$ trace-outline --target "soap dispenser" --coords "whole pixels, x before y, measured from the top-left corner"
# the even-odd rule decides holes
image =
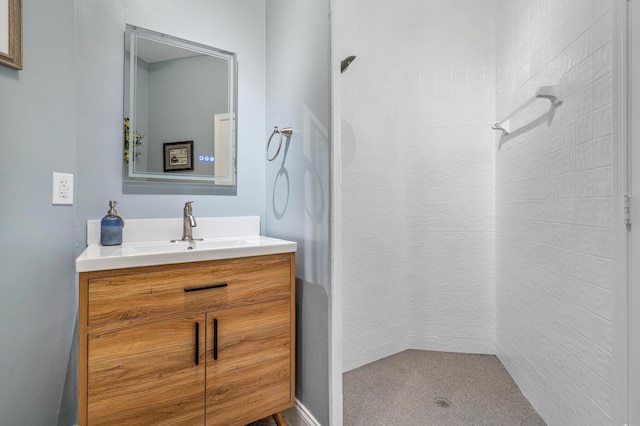
[[[108,212],[101,221],[101,245],[105,246],[120,245],[122,242],[122,229],[124,226],[124,222],[115,209],[117,202],[115,201],[109,201],[110,208]]]

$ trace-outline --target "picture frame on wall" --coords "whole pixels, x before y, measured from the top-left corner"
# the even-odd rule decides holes
[[[0,64],[18,70],[22,70],[22,0],[0,0]]]
[[[176,142],[164,143],[163,146],[164,172],[194,170],[193,153],[193,141],[185,141],[181,142]]]

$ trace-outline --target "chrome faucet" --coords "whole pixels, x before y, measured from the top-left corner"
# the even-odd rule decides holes
[[[192,214],[192,205],[193,201],[189,201],[185,203],[183,215],[183,237],[179,240],[171,240],[171,242],[182,241],[189,241],[187,242],[196,241],[201,241],[204,239],[200,238],[194,239],[192,235],[192,228],[198,226],[195,218]]]

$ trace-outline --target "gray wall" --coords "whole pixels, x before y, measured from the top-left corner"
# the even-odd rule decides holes
[[[23,31],[24,71],[15,71],[0,65],[0,140],[5,161],[0,171],[4,183],[1,192],[8,202],[0,212],[0,266],[3,270],[0,292],[0,423],[10,425],[74,425],[77,409],[75,324],[77,320],[77,291],[74,261],[86,245],[86,220],[102,218],[107,209],[107,199],[120,201],[119,212],[126,218],[180,217],[185,200],[195,200],[195,216],[264,215],[265,58],[265,20],[264,1],[246,0],[193,1],[189,9],[177,0],[134,2],[123,0],[60,0],[55,2],[23,2]],[[123,38],[125,22],[237,52],[239,59],[238,197],[211,196],[123,195],[121,188],[123,89]],[[51,174],[55,171],[75,174],[75,204],[71,206],[51,206]]]
[[[272,1],[267,20],[264,1],[246,0],[193,1],[188,9],[175,0],[132,2],[125,0],[60,0],[56,2],[23,2],[24,70],[18,72],[0,66],[0,135],[5,162],[0,170],[7,204],[2,210],[0,265],[4,272],[0,287],[0,416],[3,424],[30,425],[73,425],[76,421],[76,351],[77,291],[74,259],[86,246],[86,221],[104,216],[109,198],[119,200],[119,213],[126,218],[179,217],[186,199],[195,199],[194,212],[197,216],[260,215],[265,233],[292,239],[300,243],[297,258],[298,296],[298,397],[322,424],[328,424],[328,387],[329,201],[329,26],[329,2]],[[239,53],[238,197],[213,196],[123,195],[121,190],[123,36],[125,22]],[[264,157],[264,142],[274,124],[295,127],[291,145],[266,169]],[[51,207],[51,175],[55,171],[75,174],[75,205]],[[269,23],[269,91],[265,79],[265,21]],[[266,128],[265,105],[269,124]]]
[[[0,283],[0,422],[4,425],[57,425],[59,416],[62,424],[72,424],[75,417],[75,380],[66,381],[68,369],[74,370],[72,344],[74,332],[76,304],[73,230],[77,223],[75,206],[51,206],[51,172],[76,173],[75,103],[74,0],[61,0],[54,2],[23,2],[23,33],[24,71],[15,71],[0,65],[0,143],[3,161],[0,173],[3,183],[0,190],[5,203],[0,212],[0,268],[2,272]]]
[[[76,42],[78,78],[77,86],[78,106],[78,170],[78,245],[83,247],[85,240],[83,221],[104,216],[107,199],[119,200],[118,212],[125,218],[180,217],[185,200],[194,200],[194,216],[264,215],[264,159],[263,155],[265,86],[264,67],[265,56],[264,37],[265,18],[263,1],[241,0],[194,1],[188,9],[178,0],[164,0],[149,2],[133,2],[125,0],[77,0]],[[130,24],[238,53],[239,71],[238,110],[238,196],[123,195],[121,188],[121,153],[119,147],[122,139],[123,47],[125,23]]]
[[[329,424],[328,379],[328,299],[330,291],[329,225],[330,153],[330,1],[269,0],[267,6],[267,130],[274,126],[293,127],[293,136],[283,148],[278,158],[267,165],[266,184],[266,234],[297,241],[298,247],[296,262],[297,294],[297,397],[322,425]]]

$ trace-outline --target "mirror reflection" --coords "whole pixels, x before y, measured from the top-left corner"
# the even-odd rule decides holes
[[[181,193],[187,193],[185,186],[199,185],[221,190],[225,187],[236,188],[236,57],[233,53],[128,25],[125,36],[125,81],[123,165],[123,189],[127,192],[145,192],[139,188],[146,183],[167,187],[167,183],[178,185]]]

